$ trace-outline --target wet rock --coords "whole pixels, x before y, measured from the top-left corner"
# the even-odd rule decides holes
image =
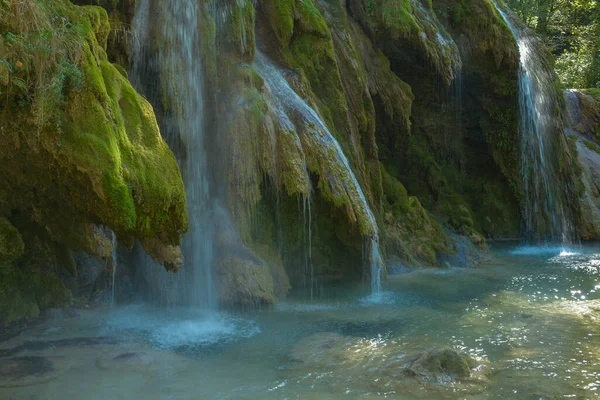
[[[0,387],[8,387],[27,386],[46,382],[55,378],[59,375],[59,371],[55,368],[54,364],[49,358],[38,356],[28,356],[24,357],[18,357],[7,359],[3,359],[0,363]]]
[[[77,268],[77,279],[73,281],[77,285],[84,288],[91,284],[102,275],[102,274],[107,268],[107,261],[101,257],[88,254],[84,252],[75,252],[73,255]]]
[[[433,350],[422,353],[416,357],[404,371],[409,376],[414,376],[431,381],[443,381],[452,380],[458,378],[466,378],[470,377],[472,369],[476,364],[475,360],[466,355],[451,349],[443,349],[439,350]]]
[[[175,246],[166,244],[156,238],[152,238],[150,239],[145,239],[141,241],[142,245],[148,254],[152,256],[154,260],[164,265],[168,271],[178,271],[182,266],[184,262],[183,254],[180,246]]]
[[[600,238],[600,154],[596,151],[599,147],[594,147],[589,140],[580,138],[576,141],[577,155],[577,160],[581,168],[581,180],[583,191],[580,201],[581,216],[580,217],[580,234],[583,239],[590,240]]]
[[[489,382],[487,375],[489,371],[488,364],[485,360],[477,361],[467,355],[451,349],[432,349],[424,351],[417,351],[428,338],[400,343],[385,340],[380,336],[373,338],[350,337],[330,332],[325,332],[310,336],[300,341],[291,350],[287,358],[292,362],[281,372],[284,379],[294,379],[313,374],[323,376],[336,384],[355,389],[373,391],[382,393],[393,390],[410,398],[447,398],[445,394],[460,393],[465,395],[480,393],[488,388]]]
[[[275,302],[274,282],[269,267],[264,261],[252,256],[233,255],[229,255],[221,258],[218,263],[220,295],[220,303],[226,306],[249,306],[253,307],[267,304],[271,304]]]
[[[12,348],[0,349],[0,358],[7,357],[11,357],[25,351],[41,351],[49,348],[70,347],[77,347],[98,345],[111,344],[116,344],[120,342],[117,338],[107,337],[99,336],[101,337],[89,337],[71,338],[47,341],[27,341],[20,345]]]
[[[307,364],[312,364],[327,363],[335,359],[339,360],[343,358],[343,350],[349,347],[351,343],[351,339],[336,333],[326,332],[313,335],[306,338],[301,341],[294,346],[291,351],[288,358],[292,361]]]

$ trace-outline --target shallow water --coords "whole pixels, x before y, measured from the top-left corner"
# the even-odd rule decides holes
[[[188,309],[161,310],[134,304],[114,309],[81,311],[79,317],[44,322],[1,344],[0,349],[14,349],[9,353],[0,352],[0,399],[299,399],[376,398],[411,399],[514,399],[595,398],[600,379],[600,247],[567,248],[555,247],[502,247],[494,250],[494,260],[476,269],[422,270],[390,277],[379,297],[370,296],[368,287],[348,286],[321,290],[320,297],[310,304],[292,296],[271,310],[234,315],[223,313],[208,314]],[[450,376],[430,381],[403,375],[404,358],[434,348],[450,348],[467,353],[477,360],[471,378],[460,380]],[[21,363],[52,363],[52,368],[26,370],[19,376],[8,376],[2,364],[14,359]]]

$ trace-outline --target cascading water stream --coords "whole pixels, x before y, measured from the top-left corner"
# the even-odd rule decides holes
[[[561,184],[552,161],[557,157],[553,153],[553,141],[557,131],[557,117],[552,93],[555,89],[554,80],[554,73],[550,65],[544,65],[544,58],[539,55],[544,51],[538,39],[526,30],[517,28],[504,10],[494,1],[493,2],[517,41],[520,56],[519,79],[519,131],[521,139],[521,155],[520,159],[524,198],[523,207],[524,232],[527,240],[546,240],[563,242],[569,240],[570,230],[561,196],[557,191]]]
[[[348,160],[338,142],[328,129],[315,110],[292,89],[280,70],[273,65],[263,54],[257,52],[255,60],[255,66],[268,85],[279,107],[283,107],[281,111],[298,114],[305,121],[319,129],[319,133],[315,134],[320,145],[332,150],[337,160],[345,169],[351,181],[351,190],[357,194],[360,200],[360,206],[367,215],[370,228],[370,234],[367,238],[368,246],[368,259],[371,275],[371,283],[373,295],[379,293],[381,289],[381,277],[383,269],[383,262],[379,248],[379,235],[377,223],[364,194],[351,168]],[[282,120],[292,123],[286,114]]]
[[[162,86],[162,100],[167,99],[173,115],[163,121],[168,142],[170,134],[182,141],[185,154],[178,155],[185,183],[190,230],[183,240],[184,268],[175,278],[165,279],[159,275],[159,285],[170,285],[160,291],[173,293],[177,300],[168,302],[211,309],[216,308],[216,299],[212,273],[213,263],[213,224],[212,218],[214,203],[210,193],[208,167],[206,160],[204,124],[203,75],[200,50],[201,42],[199,21],[200,3],[193,1],[182,1],[140,0],[134,21],[138,45],[134,50],[132,81],[142,93],[153,86]],[[154,67],[158,72],[160,82],[156,83],[156,76],[147,76],[148,53],[152,53]],[[153,9],[160,10],[160,26],[156,26],[156,16],[151,14]]]

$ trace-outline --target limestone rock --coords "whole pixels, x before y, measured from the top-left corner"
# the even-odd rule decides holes
[[[155,238],[150,239],[145,239],[141,241],[144,248],[154,260],[164,265],[168,271],[178,271],[184,263],[184,257],[180,246],[175,246],[166,244]]]
[[[220,303],[227,306],[258,306],[266,304],[271,304],[275,302],[274,283],[268,265],[263,261],[259,259],[244,255],[225,255],[216,263],[218,264],[220,295]]]

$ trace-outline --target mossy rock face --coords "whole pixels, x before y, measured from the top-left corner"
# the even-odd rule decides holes
[[[0,277],[2,277],[3,281],[0,287],[0,326],[5,326],[13,322],[25,319],[33,319],[38,318],[40,314],[40,310],[34,298],[29,294],[23,292],[16,287],[15,286],[19,283],[11,279],[4,273],[0,273]]]
[[[349,6],[353,16],[388,57],[396,63],[403,63],[408,68],[415,68],[424,73],[428,68],[421,69],[422,64],[432,66],[441,79],[447,84],[452,81],[461,67],[462,63],[457,46],[442,24],[438,20],[430,2],[418,0],[350,0]]]
[[[330,28],[320,9],[318,2],[311,0],[304,1],[290,0],[267,0],[262,2],[257,6],[260,18],[259,23],[263,23],[275,34],[277,51],[281,56],[284,66],[294,68],[302,72],[299,77],[303,97],[316,105],[316,110],[320,113],[328,128],[338,140],[345,149],[352,137],[351,128],[348,117],[349,105],[346,98],[334,42]],[[347,152],[347,156],[352,162],[357,164],[361,162],[359,155],[354,152]]]
[[[431,219],[416,197],[408,195],[403,185],[389,174],[381,164],[385,199],[385,245],[386,254],[392,263],[399,261],[406,266],[415,266],[419,265],[430,266],[438,266],[437,257],[439,253],[453,253],[453,248],[443,229],[436,221]]]
[[[12,261],[23,254],[24,248],[24,244],[21,236],[19,232],[7,219],[0,217],[0,260],[7,260]]]
[[[476,244],[483,246],[483,237],[518,237],[520,228],[518,168],[519,144],[517,94],[518,72],[518,53],[516,43],[509,29],[489,2],[479,0],[465,1],[432,1],[430,14],[455,42],[460,53],[462,67],[449,88],[444,88],[443,79],[433,76],[432,71],[421,71],[414,63],[382,47],[385,54],[390,60],[390,70],[410,85],[414,99],[411,105],[410,126],[408,130],[402,130],[382,112],[378,112],[377,139],[380,160],[390,175],[403,184],[411,196],[416,196],[424,208],[436,216],[437,220],[460,234],[471,237]],[[376,109],[384,111],[386,102],[376,103]],[[459,15],[464,6],[464,15]]]
[[[600,102],[590,95],[590,91],[565,90],[564,94],[567,108],[567,113],[565,132],[568,136],[568,144],[572,154],[577,155],[577,180],[579,192],[578,202],[579,206],[578,225],[578,235],[585,240],[597,240],[600,236],[600,187],[598,183],[600,178],[600,147],[596,132],[600,132]]]
[[[600,141],[600,90],[589,89],[587,90],[567,90],[564,92],[568,113],[567,124],[570,129],[592,140]],[[597,93],[596,97],[593,95]]]
[[[168,245],[178,245],[181,236],[187,229],[184,187],[175,158],[161,137],[151,105],[137,93],[119,71],[107,61],[104,46],[106,30],[109,26],[106,12],[100,7],[77,7],[64,0],[55,0],[48,2],[28,1],[22,15],[12,15],[14,21],[3,26],[5,37],[19,34],[19,39],[7,44],[10,50],[5,59],[12,67],[8,84],[0,89],[9,93],[0,110],[0,130],[2,134],[1,167],[4,179],[1,189],[14,193],[6,208],[24,210],[37,209],[33,219],[41,225],[63,219],[56,229],[68,230],[73,223],[95,222],[109,226],[127,243],[133,238],[149,239],[156,238]],[[50,42],[55,59],[46,66],[39,61],[45,54],[36,53],[34,45],[42,34],[42,29],[54,30],[55,42]],[[29,13],[40,13],[44,26],[38,29],[21,21]],[[46,81],[61,85],[59,98],[36,88]],[[40,116],[48,106],[55,111],[47,117]],[[40,68],[48,68],[41,77],[33,78]],[[29,54],[16,53],[22,47],[29,49]],[[7,9],[2,9],[4,17],[9,18]],[[66,75],[59,79],[52,74]],[[24,87],[16,82],[26,81]],[[65,21],[66,29],[58,20]],[[72,49],[62,48],[71,45]]]
[[[61,278],[63,268],[75,277],[77,271],[71,250],[79,250],[107,258],[113,250],[112,231],[128,248],[136,238],[151,244],[148,251],[171,269],[177,269],[182,263],[180,253],[166,251],[178,248],[181,236],[188,230],[184,187],[175,158],[160,134],[152,106],[134,90],[119,68],[107,61],[106,49],[110,27],[106,10],[95,6],[78,7],[65,0],[28,0],[15,5],[0,4],[0,70],[0,177],[0,250],[2,282],[0,286],[0,323],[5,324],[23,318],[36,317],[42,310],[70,305],[73,297]],[[176,254],[171,259],[164,254]]]
[[[282,260],[294,286],[306,281],[312,263],[315,279],[357,279],[364,272],[362,235],[370,233],[368,216],[347,171],[330,147],[320,145],[324,130],[295,111],[282,118],[283,102],[276,99],[259,67],[261,53],[275,64],[294,91],[314,109],[340,144],[378,222],[382,251],[387,258],[415,264],[438,265],[440,255],[454,252],[455,246],[442,227],[448,227],[484,247],[482,237],[518,237],[519,215],[515,184],[517,131],[517,83],[518,55],[514,39],[493,6],[484,0],[347,0],[301,0],[223,1],[204,0],[198,9],[199,31],[206,108],[207,162],[212,180],[220,183],[214,194],[226,206],[242,243],[255,256],[220,263],[227,292],[225,303],[256,304],[279,297],[277,286],[286,287],[285,273],[275,272]],[[181,106],[168,83],[177,72],[156,64],[157,92],[149,96],[164,121],[178,114]],[[448,100],[448,85],[458,83],[460,77],[469,90],[460,106]],[[163,31],[152,30],[151,52],[166,45]],[[168,140],[178,155],[185,154],[185,139]],[[251,290],[237,280],[240,276],[261,283]],[[158,11],[166,0],[153,2]]]

